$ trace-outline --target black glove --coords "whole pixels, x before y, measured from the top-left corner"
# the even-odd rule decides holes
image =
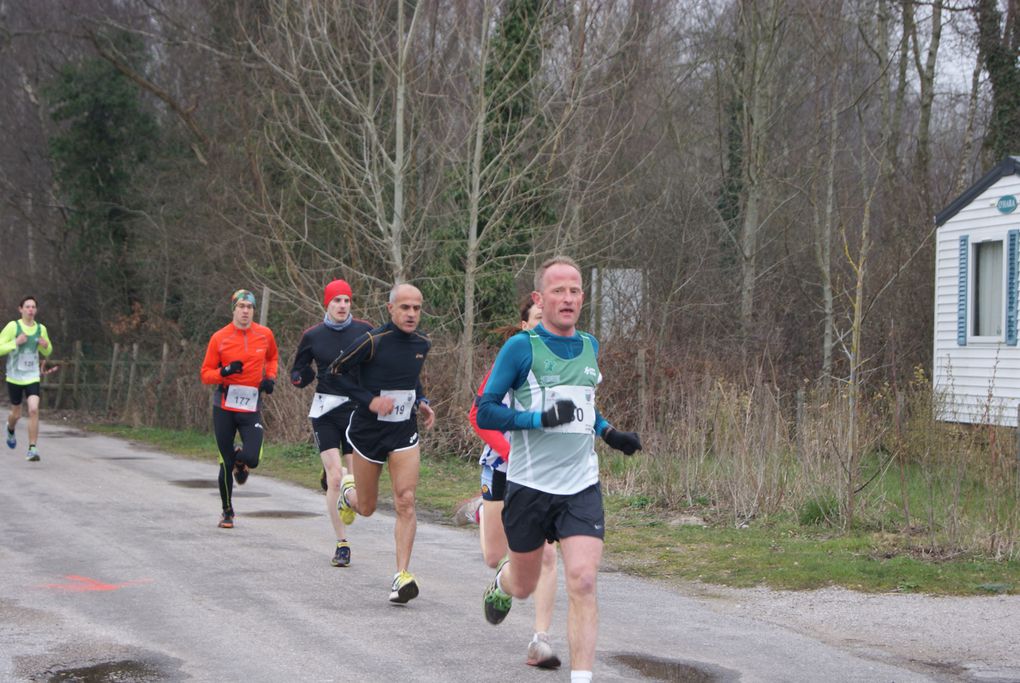
[[[621,451],[626,455],[632,455],[634,452],[642,449],[640,439],[638,434],[634,432],[622,432],[610,427],[604,432],[603,437],[604,441],[612,448]]]
[[[242,372],[243,362],[239,360],[235,360],[220,369],[221,376],[225,377],[234,374]]]
[[[576,407],[573,401],[569,399],[559,399],[556,403],[541,414],[541,426],[547,428],[561,426],[574,420]]]
[[[275,387],[275,380],[268,378],[264,378],[261,382],[259,386],[259,391],[267,394],[272,394]]]
[[[314,371],[310,367],[306,366],[299,371],[297,370],[292,371],[291,376],[291,381],[294,386],[301,387],[307,386],[315,377]]]

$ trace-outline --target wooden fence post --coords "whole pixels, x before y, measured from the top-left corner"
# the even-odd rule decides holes
[[[161,406],[164,392],[164,385],[166,373],[166,369],[168,358],[169,347],[167,342],[163,342],[158,378],[156,401],[156,406],[155,410],[157,417],[160,413]]]
[[[648,421],[649,411],[646,403],[647,397],[647,383],[646,350],[643,348],[639,348],[637,354],[637,367],[639,382],[639,389],[638,404],[640,412],[639,423],[640,433],[645,434],[648,430]]]
[[[1014,478],[1017,499],[1020,499],[1020,404],[1018,404],[1017,409],[1017,472]]]
[[[907,472],[906,459],[904,451],[903,423],[906,411],[905,396],[902,392],[896,390],[895,399],[895,418],[896,438],[895,442],[896,456],[900,466],[900,483],[903,499],[903,510],[906,528],[911,529],[911,518],[907,480]]]
[[[795,423],[796,438],[797,460],[802,463],[804,458],[803,438],[802,434],[804,415],[805,391],[803,387],[799,387],[796,392]]]
[[[113,346],[112,358],[110,368],[107,394],[105,408],[106,412],[109,413],[111,406],[112,395],[116,372],[117,361],[119,352],[119,343],[115,342]]]
[[[82,353],[82,345],[80,341],[74,341],[73,360],[72,395],[75,409],[81,409],[82,406],[79,394],[79,384]]]
[[[65,380],[67,374],[66,370],[63,372],[59,372],[58,388],[55,402],[53,408],[58,410],[61,406],[64,392]]]
[[[124,406],[123,416],[128,417],[132,407],[132,402],[134,391],[134,384],[136,375],[136,371],[138,352],[138,343],[132,343],[132,349],[131,360],[129,372],[127,394]]]
[[[262,300],[260,309],[259,324],[265,326],[267,323],[268,312],[269,308],[270,290],[269,286],[263,286],[262,295]]]

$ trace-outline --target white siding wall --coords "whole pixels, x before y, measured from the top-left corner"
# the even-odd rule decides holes
[[[1017,421],[1017,406],[1020,402],[1020,347],[1005,345],[1005,334],[999,343],[979,342],[968,339],[967,346],[957,346],[957,310],[960,236],[968,235],[973,267],[973,244],[989,239],[1002,239],[1004,246],[1002,271],[1006,271],[1006,237],[1009,229],[1020,229],[1020,209],[1006,216],[997,210],[995,204],[999,197],[1011,194],[1020,197],[1020,176],[1010,175],[1001,179],[937,230],[936,241],[934,349],[933,381],[942,420],[971,423],[989,421],[996,424],[1015,425]],[[968,280],[968,331],[972,330],[971,323],[974,284],[970,274]],[[1003,311],[1003,327],[1007,323]]]

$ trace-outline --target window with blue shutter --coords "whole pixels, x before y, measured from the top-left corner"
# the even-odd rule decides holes
[[[965,235],[959,238],[958,279],[957,331],[957,340],[958,346],[966,346],[967,338],[967,298],[969,237]]]
[[[1020,230],[1014,229],[1008,231],[1007,244],[1007,268],[1006,317],[1006,344],[1010,346],[1017,346],[1018,281],[1018,241],[1020,241]]]

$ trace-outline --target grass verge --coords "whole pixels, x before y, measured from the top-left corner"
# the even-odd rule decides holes
[[[667,582],[696,581],[737,587],[764,586],[779,589],[803,590],[835,585],[866,592],[905,592],[949,595],[1020,594],[1020,562],[991,560],[974,556],[931,557],[922,553],[906,535],[866,531],[839,532],[824,527],[800,526],[796,520],[779,517],[741,529],[721,526],[701,526],[698,516],[653,509],[644,497],[606,494],[606,567]],[[455,457],[427,457],[423,459],[417,499],[421,516],[447,524],[459,503],[478,492],[478,465]],[[88,430],[148,444],[177,455],[210,461],[210,477],[215,477],[215,444],[211,434],[113,425],[87,425]],[[266,443],[258,473],[318,489],[321,463],[313,445]],[[387,504],[388,481],[380,483],[380,504]]]

